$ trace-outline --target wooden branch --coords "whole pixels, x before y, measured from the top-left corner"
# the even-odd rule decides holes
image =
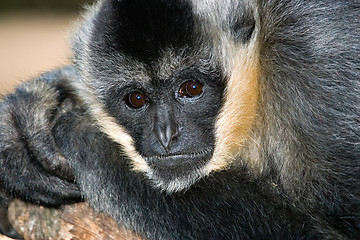
[[[0,234],[0,240],[14,240],[7,237]]]
[[[67,205],[60,208],[59,209],[47,208],[23,202],[19,200],[14,200],[9,207],[9,218],[16,231],[24,236],[25,240],[37,240],[41,239],[56,240],[138,240],[142,240],[142,238],[132,232],[120,226],[111,218],[101,213],[96,212],[85,203],[80,203],[72,205]]]

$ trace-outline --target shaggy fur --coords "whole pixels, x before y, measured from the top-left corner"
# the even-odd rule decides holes
[[[81,196],[96,209],[110,214],[116,221],[149,239],[356,239],[360,234],[360,33],[360,5],[357,1],[287,0],[250,1],[214,0],[103,0],[88,11],[73,37],[74,62],[71,66],[49,73],[20,87],[15,93],[5,97],[0,107],[0,187],[10,195],[45,205],[63,204],[79,200]],[[197,80],[205,86],[200,96],[189,99],[179,98],[178,87],[188,80]],[[125,105],[124,98],[130,91],[142,91],[149,99],[143,108],[134,110]],[[161,147],[154,129],[176,128],[168,148]]]

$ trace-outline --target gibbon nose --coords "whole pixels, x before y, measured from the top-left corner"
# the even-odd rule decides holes
[[[174,118],[170,112],[166,108],[158,111],[155,118],[154,131],[157,138],[160,143],[165,150],[166,152],[170,147],[171,143],[177,135],[178,134],[177,125],[177,124]]]

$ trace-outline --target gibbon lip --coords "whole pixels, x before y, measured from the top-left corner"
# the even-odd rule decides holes
[[[213,149],[211,148],[206,148],[200,151],[188,153],[171,153],[159,155],[157,155],[149,157],[145,157],[145,159],[148,163],[153,164],[160,163],[168,165],[168,164],[173,165],[186,164],[187,162],[192,163],[195,161],[202,161],[206,162],[206,160],[208,160],[212,153]]]
[[[171,153],[158,155],[147,157],[144,158],[146,159],[162,159],[170,157],[191,157],[205,155],[211,152],[212,150],[212,148],[206,148],[202,150],[197,152],[185,153]]]

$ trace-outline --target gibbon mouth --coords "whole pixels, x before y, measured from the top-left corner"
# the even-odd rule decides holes
[[[150,166],[155,168],[187,168],[189,167],[193,169],[196,165],[198,167],[207,163],[211,157],[212,155],[213,149],[211,148],[207,148],[197,152],[187,153],[172,153],[160,155],[153,156],[149,157],[145,157],[145,159]]]

